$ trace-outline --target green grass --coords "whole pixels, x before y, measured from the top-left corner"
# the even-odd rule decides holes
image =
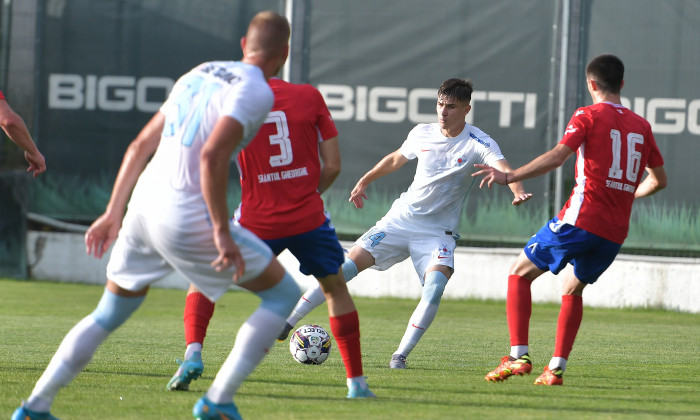
[[[534,376],[512,378],[504,384],[485,383],[482,376],[496,366],[501,356],[509,351],[504,302],[445,300],[434,323],[409,358],[409,370],[391,371],[387,364],[402,335],[417,301],[405,299],[381,299],[357,298],[356,303],[360,312],[365,373],[379,400],[347,401],[343,366],[336,349],[322,366],[306,366],[294,362],[285,343],[275,346],[266,360],[240,388],[236,401],[245,419],[429,419],[506,418],[639,419],[700,418],[700,382],[694,367],[700,342],[700,315],[648,310],[618,310],[586,308],[583,322],[562,387],[533,387]],[[252,294],[230,291],[219,302],[204,346],[204,376],[192,384],[190,392],[168,392],[163,389],[177,367],[174,360],[183,354],[182,314],[185,291],[152,289],[140,310],[99,348],[92,362],[55,400],[52,413],[63,419],[188,419],[194,402],[204,393],[232,346],[237,328],[258,302]],[[103,290],[98,286],[6,280],[0,280],[0,338],[0,416],[7,418],[22,399],[26,398],[65,334],[77,321],[93,310]],[[531,352],[538,375],[552,353],[558,305],[534,305],[531,326]],[[310,314],[305,321],[328,326],[326,310],[323,306]]]

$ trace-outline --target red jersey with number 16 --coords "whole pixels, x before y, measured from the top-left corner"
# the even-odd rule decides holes
[[[623,106],[606,102],[579,108],[570,120],[560,144],[566,145],[577,152],[576,169],[576,184],[569,199],[558,215],[559,220],[578,227],[616,243],[622,244],[627,236],[631,211],[635,190],[643,178],[646,167],[655,168],[663,165],[663,160],[652,133],[650,124],[643,118]]]
[[[319,143],[337,136],[338,132],[323,97],[317,89],[310,85],[293,84],[277,79],[269,79],[275,98],[272,110],[255,137],[238,156],[238,165],[241,176],[242,197],[237,216],[238,222],[262,239],[276,239],[301,234],[317,228],[325,221],[324,206],[318,188],[320,176]]]

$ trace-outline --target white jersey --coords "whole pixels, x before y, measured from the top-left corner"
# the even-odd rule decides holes
[[[142,214],[162,216],[157,207],[198,203],[201,207],[203,201],[200,184],[200,152],[218,119],[225,116],[233,118],[244,127],[244,136],[236,152],[244,147],[254,136],[264,121],[273,104],[273,95],[260,68],[246,63],[231,61],[216,61],[201,64],[179,78],[160,110],[166,117],[165,124],[157,151],[139,179],[130,202],[130,208],[138,207]],[[163,206],[154,206],[156,202]]]
[[[408,190],[395,200],[385,218],[411,218],[416,221],[456,233],[459,225],[460,216],[464,201],[470,185],[473,181],[474,163],[483,163],[492,166],[495,162],[504,158],[497,143],[489,136],[476,127],[467,124],[461,133],[456,137],[444,137],[438,123],[418,125],[412,129],[400,149],[401,153],[408,159],[418,158],[415,177]]]
[[[200,65],[180,78],[160,110],[165,116],[165,123],[159,145],[151,161],[140,176],[129,203],[129,208],[112,251],[107,268],[108,278],[127,290],[140,290],[175,270],[191,282],[211,300],[216,300],[231,286],[235,266],[217,272],[210,265],[218,254],[212,233],[212,227],[200,185],[200,151],[220,117],[232,117],[244,127],[244,135],[238,151],[252,139],[267,116],[273,104],[273,95],[260,68],[239,62],[209,62]],[[245,261],[245,272],[238,284],[242,284],[260,275],[273,257],[272,251],[261,240],[241,226],[230,223],[231,233]]]

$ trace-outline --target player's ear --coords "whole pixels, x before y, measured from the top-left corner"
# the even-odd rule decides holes
[[[589,86],[589,90],[592,91],[597,91],[598,89],[598,87],[596,81],[592,79],[587,79],[587,82]]]
[[[464,114],[466,118],[466,114],[467,116],[471,110],[472,106],[471,105],[467,105],[465,109],[465,114]]]
[[[243,36],[240,41],[242,52],[243,50],[244,56],[245,54],[246,38],[247,37]]]

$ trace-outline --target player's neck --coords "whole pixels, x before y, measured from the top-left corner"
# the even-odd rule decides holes
[[[621,98],[620,94],[604,93],[597,93],[591,96],[594,104],[603,103],[621,104]]]
[[[441,132],[445,137],[449,137],[451,138],[459,136],[463,131],[466,125],[466,123],[464,123],[457,127],[443,128],[441,128]]]
[[[251,54],[244,57],[241,61],[245,63],[253,65],[259,67],[262,71],[266,80],[268,80],[272,77],[277,75],[281,68],[281,63],[279,59],[268,58],[260,54]]]

